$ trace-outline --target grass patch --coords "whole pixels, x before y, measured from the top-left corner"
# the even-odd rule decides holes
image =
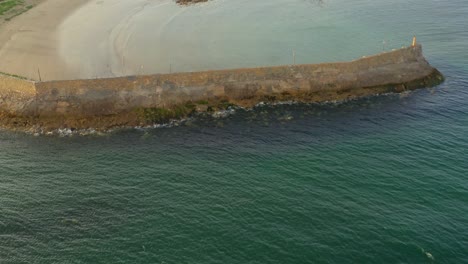
[[[23,1],[19,0],[0,0],[0,15],[3,15],[10,10],[16,6],[23,3]]]
[[[199,3],[206,2],[209,0],[176,0],[176,4],[177,3],[181,5],[186,5]]]
[[[6,73],[2,72],[0,72],[0,75],[3,75],[16,78],[24,80],[29,80],[28,78],[21,76],[13,74]]]
[[[15,14],[9,17],[5,18],[6,21],[9,21],[15,17],[20,15],[26,12],[34,7],[33,5],[28,5],[30,6],[26,6],[23,10],[21,10]]]

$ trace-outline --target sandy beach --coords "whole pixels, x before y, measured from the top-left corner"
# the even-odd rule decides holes
[[[67,68],[58,51],[59,42],[57,36],[57,31],[58,27],[67,16],[87,1],[81,0],[46,0],[22,15],[16,17],[0,26],[0,71],[3,72],[20,75],[35,80],[39,80],[39,71],[42,80],[63,79],[72,78],[76,75]]]
[[[180,7],[170,0],[151,1],[145,0],[126,1],[122,0],[117,1],[57,0],[44,0],[32,9],[0,25],[0,72],[23,76],[35,80],[54,80],[110,77],[143,73],[143,63],[140,63],[141,58],[126,53],[128,42],[132,35],[133,26],[142,21],[137,21],[141,12],[145,12],[147,8],[153,10],[161,6],[170,5],[171,11],[168,16],[162,16],[163,21],[159,24],[164,25],[165,20],[170,20],[173,15]],[[143,55],[147,44],[143,43],[137,47],[138,53]],[[160,69],[148,67],[150,63],[145,64],[147,72],[161,72]]]

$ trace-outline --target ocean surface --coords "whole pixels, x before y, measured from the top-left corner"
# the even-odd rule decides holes
[[[208,4],[191,7],[182,12],[178,6],[162,5],[166,9],[181,13],[167,27],[162,42],[178,44],[163,50],[173,57],[176,69],[190,69],[281,64],[292,60],[291,50],[296,50],[299,63],[346,60],[409,44],[414,33],[422,44],[427,59],[446,75],[447,81],[440,86],[396,95],[385,95],[338,103],[264,105],[248,111],[240,109],[221,117],[199,116],[177,126],[152,129],[128,129],[101,135],[62,137],[0,132],[0,263],[446,263],[468,263],[468,2],[464,0],[443,1],[427,0],[368,1],[325,0],[323,4],[305,0],[237,1],[215,0]],[[197,48],[210,50],[214,56],[201,60],[197,55],[209,53]],[[158,7],[144,11],[159,13]],[[148,51],[149,58],[158,54]],[[202,43],[195,47],[189,43]]]

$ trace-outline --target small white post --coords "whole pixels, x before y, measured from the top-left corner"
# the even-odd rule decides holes
[[[296,51],[294,48],[292,52],[293,58],[293,65],[296,65]]]
[[[126,73],[126,71],[125,66],[126,68],[125,63],[125,54],[122,54],[122,71],[124,76]]]
[[[416,36],[413,36],[412,47],[415,47],[416,45]]]

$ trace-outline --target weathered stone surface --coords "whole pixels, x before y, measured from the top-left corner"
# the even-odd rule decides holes
[[[243,106],[251,106],[261,101],[293,100],[306,102],[332,100],[343,100],[348,98],[390,92],[400,92],[407,90],[436,85],[443,81],[443,76],[424,59],[421,46],[418,45],[372,56],[349,62],[226,70],[188,73],[160,74],[141,76],[134,76],[104,79],[32,82],[7,76],[0,75],[0,111],[3,125],[12,128],[40,126],[50,129],[62,127],[86,128],[91,127],[104,129],[115,126],[124,126],[143,125],[161,119],[163,115],[174,117],[196,111],[204,111],[221,108],[232,103]],[[203,106],[195,102],[204,101]]]
[[[35,109],[36,91],[35,82],[25,80],[10,76],[0,74],[0,110],[11,114],[28,115],[34,115]]]

